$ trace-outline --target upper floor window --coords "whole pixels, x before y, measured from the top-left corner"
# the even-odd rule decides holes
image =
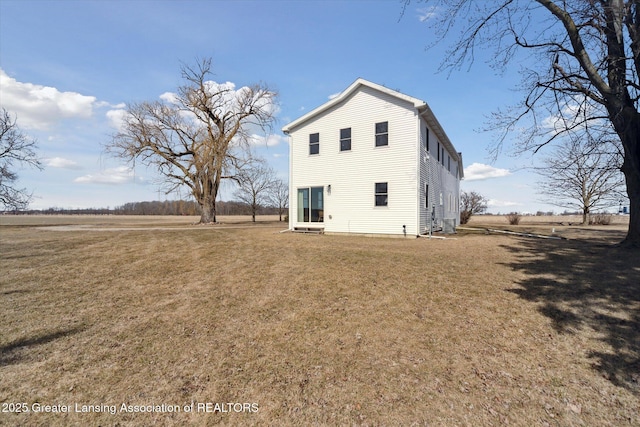
[[[319,133],[309,134],[309,153],[310,155],[319,154]]]
[[[351,128],[347,128],[343,129],[340,129],[340,151],[350,151],[351,149]]]
[[[437,161],[440,162],[440,158],[442,157],[440,157],[441,153],[440,144],[438,141],[437,146]]]
[[[375,124],[375,147],[384,146],[388,146],[388,122],[381,122]]]
[[[430,147],[429,146],[429,129],[428,127],[424,130],[426,130],[425,135],[425,147],[427,152],[429,152]]]
[[[428,208],[429,208],[429,187],[428,183],[425,187],[425,207]]]
[[[380,183],[375,183],[375,206],[388,206],[388,187],[387,182],[382,182]]]

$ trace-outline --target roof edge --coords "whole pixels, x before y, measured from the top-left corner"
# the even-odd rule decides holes
[[[426,106],[426,102],[410,96],[369,81],[362,78],[358,78],[336,97],[323,104],[304,115],[286,125],[282,129],[283,133],[288,134],[291,130],[319,114],[342,102],[345,99],[353,93],[361,86],[366,86],[378,91],[379,91],[403,100],[412,104],[416,109],[420,110]]]
[[[461,153],[456,150],[454,145],[450,140],[444,129],[429,106],[426,102],[422,110],[421,108],[420,114],[430,126],[431,128],[436,134],[440,142],[444,144],[447,148],[450,154],[455,154],[457,158],[453,160],[461,162]]]

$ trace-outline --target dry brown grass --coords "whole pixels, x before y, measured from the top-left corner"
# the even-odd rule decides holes
[[[522,216],[518,225],[511,225],[506,215],[481,215],[472,217],[467,226],[471,227],[490,228],[526,233],[532,233],[547,236],[555,236],[575,240],[581,240],[585,242],[614,243],[622,241],[625,237],[629,222],[629,215],[611,215],[611,225],[581,225],[582,217],[578,215],[556,216]]]
[[[200,216],[173,216],[109,215],[0,215],[0,225],[27,226],[69,226],[100,229],[125,228],[182,227],[195,226],[199,220]],[[236,215],[232,216],[218,216],[219,225],[247,225],[252,224],[251,215]],[[274,225],[278,223],[278,215],[258,215],[256,219],[256,225]],[[284,229],[288,226],[284,222],[280,222]]]
[[[102,228],[66,230],[6,223],[0,227],[0,401],[67,405],[117,405],[117,414],[0,413],[0,425],[212,425],[584,425],[640,425],[640,264],[638,254],[577,240],[548,241],[489,235],[461,235],[455,240],[399,239],[281,234],[282,225],[239,228],[172,223],[163,229],[138,223],[136,230],[110,219]],[[258,404],[258,412],[230,413],[121,413],[122,402],[132,405],[245,402]]]

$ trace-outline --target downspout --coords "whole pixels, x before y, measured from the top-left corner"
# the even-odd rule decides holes
[[[417,208],[416,217],[416,237],[420,237],[421,231],[420,227],[421,221],[421,211],[422,207],[421,198],[423,190],[422,175],[422,155],[421,157],[423,142],[421,135],[422,126],[420,109],[425,107],[425,105],[416,108],[417,126],[417,149],[416,158],[417,162],[416,167],[417,172],[416,193],[416,210]]]
[[[288,131],[284,131],[288,138],[289,146],[289,180],[288,184],[289,188],[289,196],[288,221],[289,225],[288,231],[293,231],[294,227],[293,226],[292,203],[292,195],[294,194],[292,190],[293,180],[292,181],[293,173],[293,158],[292,151],[293,153],[292,141],[292,137]]]
[[[417,206],[416,231],[416,237],[420,237],[422,230],[420,229],[422,205],[423,205],[420,201],[425,189],[424,183],[422,181],[422,163],[424,162],[427,186],[429,182],[429,161],[424,161],[422,155],[423,140],[419,137],[422,135],[422,116],[429,106],[425,103],[416,108],[418,123],[418,154],[416,157],[418,162],[417,166],[418,170],[418,181],[416,184],[417,189],[416,200],[418,201]],[[428,128],[427,121],[425,118],[424,125],[425,130]],[[425,208],[427,216],[429,213],[428,208]],[[425,151],[425,156],[428,156],[429,153]],[[423,135],[424,138],[427,138],[427,135]],[[426,193],[424,197],[428,197]]]

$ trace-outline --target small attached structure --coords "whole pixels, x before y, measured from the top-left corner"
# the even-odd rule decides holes
[[[417,235],[429,233],[429,228],[452,233],[459,222],[459,187],[463,174],[462,155],[457,152],[426,102],[359,78],[339,95],[321,106],[283,127],[283,131],[290,138],[290,199],[289,226],[291,230],[345,233],[399,235]]]

